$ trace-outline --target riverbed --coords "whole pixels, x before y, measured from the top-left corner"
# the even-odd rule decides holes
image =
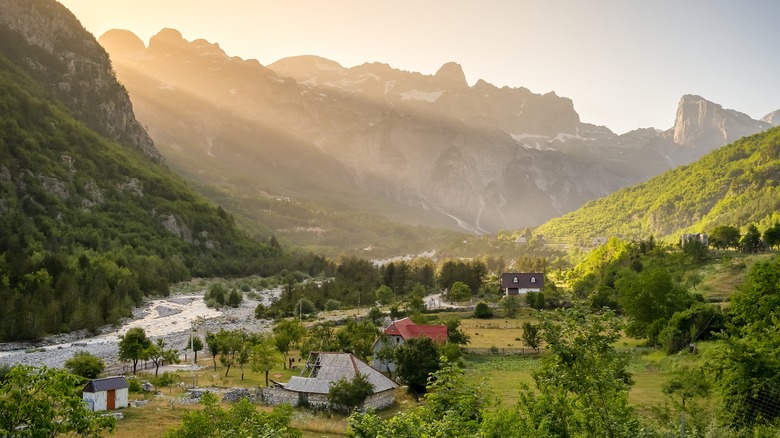
[[[86,351],[101,358],[110,366],[119,364],[118,353],[118,345],[121,337],[130,329],[140,327],[155,342],[162,337],[167,346],[181,351],[188,347],[193,323],[200,319],[204,323],[195,331],[203,340],[207,331],[242,329],[255,332],[270,330],[270,320],[255,320],[254,315],[255,308],[261,301],[267,306],[281,294],[280,288],[260,291],[255,291],[255,299],[245,298],[238,308],[225,307],[217,309],[207,307],[203,299],[204,291],[175,294],[162,298],[148,300],[140,307],[134,310],[133,317],[127,319],[117,326],[102,327],[97,335],[92,335],[83,331],[52,336],[35,343],[13,343],[3,344],[0,353],[0,364],[21,364],[52,367],[63,367],[65,362],[79,351]]]

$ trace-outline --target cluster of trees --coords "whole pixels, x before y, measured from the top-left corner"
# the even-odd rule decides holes
[[[776,257],[770,261],[759,262],[750,269],[745,284],[733,295],[728,311],[729,322],[725,331],[723,346],[716,355],[716,380],[723,396],[723,408],[720,416],[728,423],[739,429],[754,429],[758,427],[777,425],[780,418],[780,408],[777,402],[780,398],[780,340],[777,335],[778,325],[777,310],[780,306],[780,258]],[[773,434],[778,433],[776,428]]]
[[[586,260],[577,267],[572,277],[573,290],[594,309],[610,308],[624,315],[627,334],[647,340],[648,345],[659,346],[670,354],[693,347],[694,342],[711,339],[718,341],[720,345],[711,361],[718,366],[684,371],[704,377],[672,379],[664,391],[676,397],[701,396],[710,390],[704,387],[685,387],[686,383],[712,381],[722,396],[722,407],[716,419],[728,428],[762,436],[769,430],[776,434],[775,426],[780,417],[776,401],[780,391],[780,382],[777,378],[780,368],[780,344],[776,341],[778,297],[780,293],[780,258],[757,262],[748,272],[746,280],[731,297],[729,306],[724,310],[717,304],[704,302],[700,295],[690,291],[697,281],[688,273],[700,266],[701,260],[684,250],[679,251],[649,241],[627,242],[611,239],[607,244],[593,251]],[[730,245],[744,245],[746,239],[760,239],[760,233],[752,226],[752,233],[740,237],[734,228],[720,227],[715,234],[717,242],[724,236],[731,236]],[[774,226],[767,230],[771,234]]]
[[[701,295],[690,291],[687,286],[695,285],[696,279],[686,274],[699,264],[698,259],[684,252],[660,245],[652,239],[636,242],[626,242],[612,237],[607,243],[592,251],[586,259],[575,268],[570,275],[574,296],[586,300],[593,309],[610,308],[624,315],[628,322],[626,330],[631,336],[647,339],[649,344],[663,346],[670,354],[686,347],[693,341],[710,339],[724,327],[724,317],[718,305],[705,303]]]
[[[243,293],[234,287],[229,292],[227,289],[222,283],[215,283],[204,293],[204,300],[208,307],[214,307],[218,308],[225,305],[236,308],[240,305],[243,300]]]
[[[500,295],[495,275],[507,268],[504,261],[487,257],[473,260],[445,260],[437,264],[431,259],[419,258],[408,261],[392,262],[379,266],[368,260],[352,257],[342,257],[337,264],[333,262],[323,273],[331,273],[332,277],[319,281],[309,281],[304,274],[292,272],[283,277],[281,297],[269,308],[259,305],[256,312],[257,318],[270,318],[312,313],[316,310],[334,309],[340,307],[353,307],[372,306],[376,303],[397,307],[402,305],[412,311],[420,311],[425,308],[422,298],[433,290],[446,290],[449,298],[455,300],[467,300],[477,296]],[[543,271],[545,259],[526,257],[519,261],[523,264],[514,268]]]
[[[767,248],[777,248],[780,244],[780,222],[776,222],[762,233],[755,224],[749,224],[743,236],[738,228],[728,225],[722,225],[714,227],[708,234],[710,245],[718,249],[738,249],[744,252],[751,253],[759,252]]]
[[[121,338],[119,344],[119,359],[133,362],[133,374],[137,373],[137,365],[140,360],[144,361],[148,360],[152,361],[155,367],[155,376],[158,376],[159,367],[166,363],[178,363],[179,359],[177,350],[172,348],[168,348],[162,338],[158,338],[156,342],[147,337],[145,331],[141,328],[132,328],[125,333]]]

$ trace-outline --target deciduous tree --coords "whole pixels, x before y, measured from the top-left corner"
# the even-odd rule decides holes
[[[81,378],[64,370],[60,370],[43,367],[37,368],[24,365],[16,365],[5,377],[0,386],[0,436],[19,437],[51,437],[76,435],[81,436],[100,436],[102,431],[113,431],[115,424],[115,418],[88,411],[81,394]]]
[[[281,356],[273,342],[272,337],[262,337],[251,347],[249,360],[253,372],[263,372],[265,375],[265,383],[267,387],[269,384],[269,372],[279,360]]]
[[[522,337],[524,345],[535,350],[538,355],[541,342],[541,335],[540,330],[538,325],[533,324],[529,322],[525,322],[523,325]]]
[[[97,356],[85,351],[80,351],[75,353],[72,357],[65,362],[65,367],[74,374],[90,379],[96,379],[105,369],[105,362]]]
[[[131,328],[125,335],[121,336],[121,339],[119,343],[119,359],[121,360],[133,362],[133,374],[136,374],[138,361],[144,357],[144,352],[151,344],[151,340],[146,337],[145,331],[141,328]]]
[[[343,377],[336,381],[331,383],[328,394],[328,401],[337,411],[342,409],[350,412],[362,405],[365,401],[374,391],[374,386],[370,381],[367,375],[356,373],[353,379],[349,380]]]
[[[399,378],[407,383],[411,392],[416,395],[424,393],[429,375],[440,369],[439,353],[436,344],[429,337],[421,336],[422,337],[412,338],[395,348],[395,357],[396,373]]]

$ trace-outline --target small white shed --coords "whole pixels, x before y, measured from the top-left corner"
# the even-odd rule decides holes
[[[116,409],[123,408],[128,406],[128,384],[124,376],[118,376],[91,380],[83,390],[83,400],[88,404],[88,408],[93,411],[110,411]]]

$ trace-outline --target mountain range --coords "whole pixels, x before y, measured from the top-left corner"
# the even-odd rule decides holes
[[[673,128],[662,130],[644,127],[618,136],[606,127],[581,122],[571,100],[551,92],[540,96],[524,88],[496,87],[481,80],[470,87],[459,64],[446,63],[433,75],[398,70],[382,63],[369,63],[350,68],[317,56],[301,56],[283,59],[268,65],[227,55],[218,45],[202,40],[187,41],[175,29],[163,29],[146,44],[130,31],[111,30],[98,39],[111,56],[118,78],[128,89],[137,114],[171,167],[191,179],[210,187],[211,196],[248,218],[248,223],[260,223],[293,242],[315,245],[329,234],[351,242],[345,246],[379,246],[383,237],[359,235],[363,231],[333,212],[347,212],[366,223],[387,221],[464,230],[477,234],[535,226],[572,211],[587,202],[691,162],[736,139],[768,129],[779,119],[771,113],[761,121],[693,95],[681,96]],[[269,206],[285,204],[283,215]]]

